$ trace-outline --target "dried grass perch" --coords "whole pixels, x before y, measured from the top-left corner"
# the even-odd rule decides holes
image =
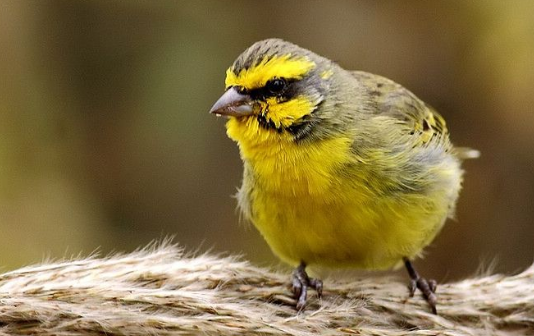
[[[0,275],[0,335],[85,335],[89,334],[126,335],[212,334],[217,335],[257,334],[274,335],[333,335],[346,334],[371,335],[534,335],[534,266],[517,276],[492,275],[439,286],[440,316],[430,314],[426,303],[419,297],[407,300],[406,285],[381,278],[370,278],[348,282],[327,281],[327,290],[321,302],[312,299],[305,313],[297,315],[289,304],[294,302],[289,296],[287,275],[256,267],[235,258],[205,255],[190,257],[174,246],[164,245],[125,255],[118,255],[102,259],[93,258],[54,263],[24,268]]]

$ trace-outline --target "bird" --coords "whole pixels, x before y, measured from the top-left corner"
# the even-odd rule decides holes
[[[436,282],[419,276],[412,263],[433,240],[442,228],[447,218],[453,218],[463,178],[461,164],[464,159],[478,156],[477,150],[452,146],[444,118],[406,88],[387,78],[362,71],[348,71],[333,61],[283,39],[271,38],[254,43],[238,56],[226,72],[225,91],[212,107],[209,113],[227,117],[226,130],[228,137],[237,143],[244,168],[242,184],[237,193],[238,206],[245,219],[253,223],[278,258],[295,268],[290,279],[297,311],[305,309],[309,289],[315,289],[319,298],[322,294],[324,282],[308,275],[306,267],[346,268],[381,270],[405,266],[410,278],[409,293],[412,297],[418,288],[433,312],[437,314]]]

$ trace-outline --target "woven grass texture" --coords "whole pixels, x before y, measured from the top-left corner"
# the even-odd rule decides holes
[[[287,335],[423,335],[534,335],[534,266],[515,276],[492,275],[482,276],[455,283],[441,284],[438,288],[438,304],[439,316],[431,315],[427,303],[418,295],[409,299],[406,284],[384,277],[367,277],[359,279],[325,279],[325,290],[323,298],[319,300],[312,291],[305,313],[296,313],[289,287],[289,273],[256,267],[236,257],[226,257],[207,254],[192,256],[172,244],[160,244],[129,254],[49,263],[27,267],[0,275],[0,335],[92,335],[96,334],[113,335]]]

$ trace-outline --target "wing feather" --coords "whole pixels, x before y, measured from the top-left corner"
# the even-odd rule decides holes
[[[369,95],[373,97],[373,101],[376,105],[374,111],[381,116],[388,116],[397,119],[405,124],[410,133],[415,136],[421,145],[425,144],[432,140],[440,142],[448,142],[449,133],[444,118],[430,106],[426,104],[418,98],[411,92],[402,86],[384,77],[361,71],[355,71],[350,73],[368,89]]]

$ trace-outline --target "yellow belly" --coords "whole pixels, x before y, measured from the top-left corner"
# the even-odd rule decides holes
[[[259,192],[254,195],[254,223],[276,255],[289,264],[296,265],[303,261],[310,265],[330,266],[335,267],[344,266],[373,269],[393,268],[403,257],[414,257],[436,236],[447,216],[447,204],[436,204],[435,200],[412,196],[402,200],[382,199],[364,204],[356,202],[326,203],[322,197],[302,199]]]

